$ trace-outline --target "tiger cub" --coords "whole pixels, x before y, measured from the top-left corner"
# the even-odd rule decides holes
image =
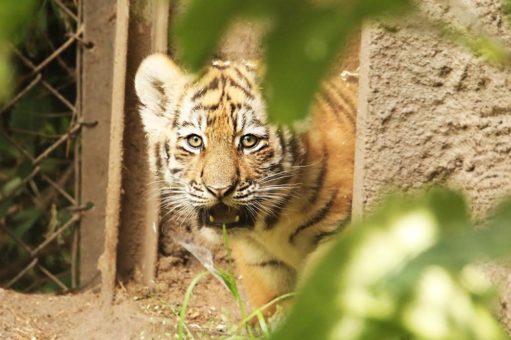
[[[354,153],[356,102],[356,84],[345,82],[338,76],[326,82],[318,95],[308,122],[299,129],[269,124],[255,69],[247,63],[214,61],[201,75],[195,76],[186,73],[165,55],[155,54],[146,58],[139,67],[135,80],[135,88],[141,103],[140,113],[148,138],[150,163],[158,178],[164,210],[161,215],[170,215],[170,225],[162,231],[164,240],[167,234],[198,230],[208,235],[221,234],[223,224],[228,229],[233,250],[233,256],[251,306],[260,307],[280,295],[292,291],[309,255],[331,235],[337,232],[350,218]]]

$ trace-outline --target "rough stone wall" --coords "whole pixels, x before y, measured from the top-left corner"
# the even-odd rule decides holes
[[[377,202],[384,191],[396,187],[407,190],[418,188],[427,183],[445,183],[466,193],[475,217],[482,217],[505,194],[511,193],[511,71],[492,66],[466,49],[443,38],[436,32],[417,25],[418,19],[390,27],[377,24],[367,27],[363,34],[360,82],[360,108],[359,112],[354,207],[356,214]],[[507,46],[511,46],[511,34],[501,10],[501,0],[465,0],[462,7],[451,5],[447,2],[421,1],[424,11],[431,17],[442,17],[454,22],[476,25],[504,41]]]

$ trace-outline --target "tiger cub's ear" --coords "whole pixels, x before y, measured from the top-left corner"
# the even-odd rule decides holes
[[[167,109],[168,103],[172,103],[178,95],[178,93],[183,87],[185,80],[185,75],[177,65],[167,56],[163,54],[153,54],[144,59],[138,69],[135,78],[135,89],[142,105],[140,112],[145,130],[149,135],[158,135],[168,124],[170,120],[169,113]]]

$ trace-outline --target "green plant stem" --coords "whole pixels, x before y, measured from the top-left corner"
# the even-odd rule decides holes
[[[274,304],[286,299],[290,298],[296,295],[298,293],[294,292],[290,292],[279,296],[262,306],[252,312],[242,320],[239,326],[239,327],[243,327],[246,324],[255,316],[257,316],[257,314],[262,312]]]
[[[186,339],[185,332],[184,333],[185,327],[185,320],[186,314],[188,307],[189,301],[194,288],[200,280],[207,276],[209,273],[208,271],[204,271],[195,276],[187,288],[183,301],[183,304],[180,312],[178,326],[178,335],[180,340]],[[192,338],[193,338],[193,334],[189,333]]]

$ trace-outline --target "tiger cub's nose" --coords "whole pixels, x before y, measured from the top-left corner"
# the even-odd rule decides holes
[[[235,182],[227,186],[221,187],[210,186],[206,185],[206,189],[216,197],[218,198],[222,198],[226,196],[227,196],[233,192],[236,186],[237,182]]]

